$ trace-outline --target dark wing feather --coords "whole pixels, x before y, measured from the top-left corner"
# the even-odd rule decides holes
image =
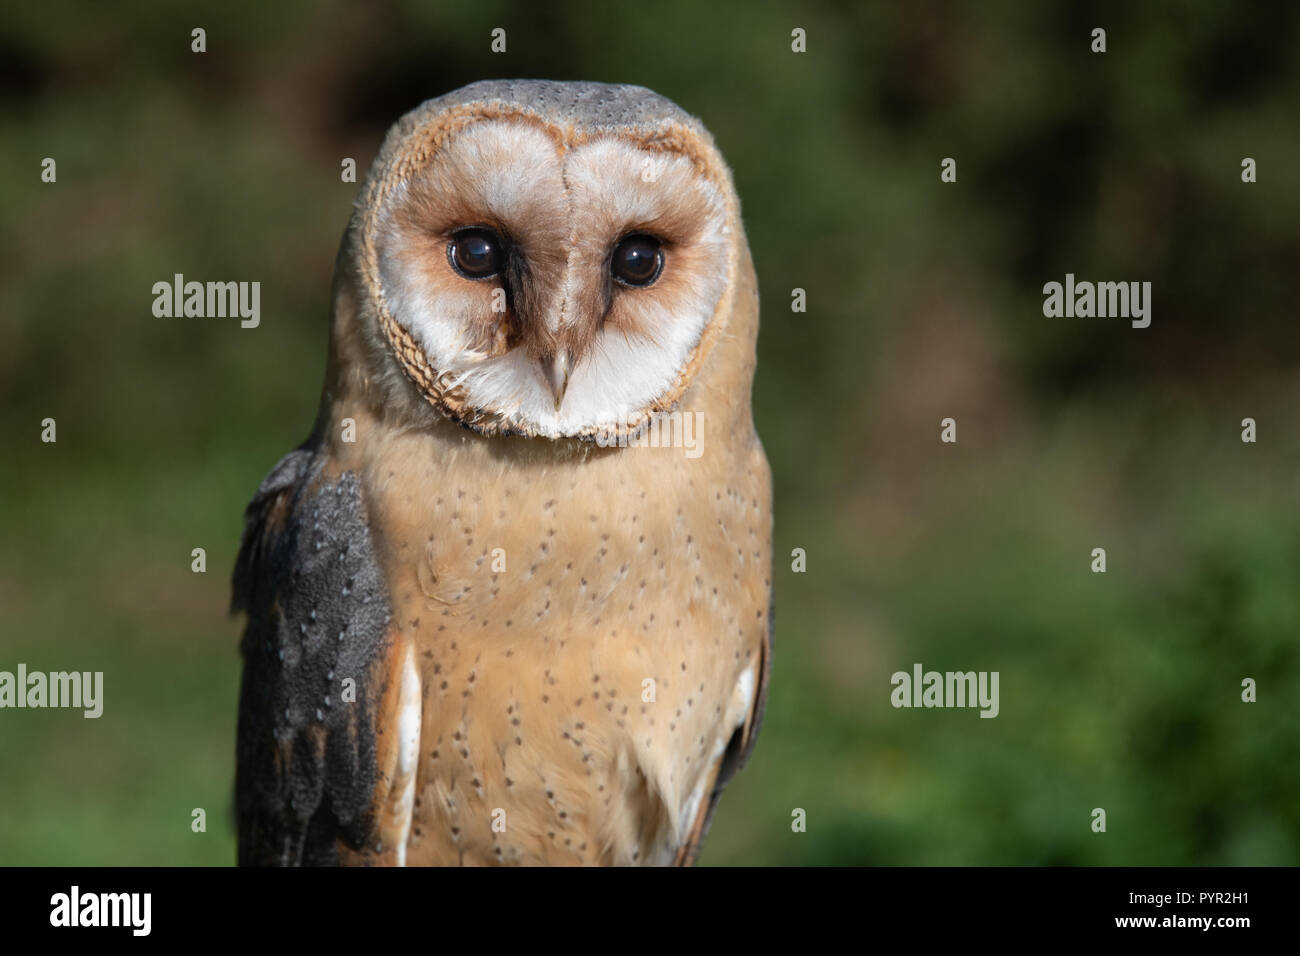
[[[320,457],[305,445],[282,459],[263,482],[246,511],[243,539],[234,574],[232,611],[247,611],[248,621],[241,647],[244,662],[237,739],[236,801],[240,865],[317,865],[337,862],[340,843],[357,849],[367,844],[374,831],[374,798],[379,776],[375,745],[376,702],[381,697],[374,674],[385,643],[389,613],[388,594],[375,559],[359,480],[353,472],[325,481]],[[355,680],[355,702],[344,701],[344,679]]]

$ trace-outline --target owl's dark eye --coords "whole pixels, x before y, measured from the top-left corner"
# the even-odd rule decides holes
[[[640,287],[648,286],[658,278],[663,266],[663,255],[660,241],[651,236],[640,234],[633,234],[623,238],[614,249],[610,266],[613,277],[626,285]]]
[[[501,271],[504,263],[504,254],[500,237],[490,229],[480,228],[463,229],[454,234],[448,246],[448,258],[454,269],[462,276],[469,279],[485,279],[495,275]]]

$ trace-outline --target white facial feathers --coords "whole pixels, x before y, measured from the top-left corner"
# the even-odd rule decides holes
[[[731,242],[726,195],[683,154],[605,135],[565,149],[544,125],[515,117],[476,121],[453,133],[423,168],[388,190],[375,221],[374,236],[383,302],[397,323],[408,331],[447,387],[459,388],[466,407],[523,434],[560,438],[618,429],[674,392],[731,279]],[[449,238],[465,227],[485,227],[501,234],[515,260],[501,275],[474,280],[457,273],[446,256]],[[660,239],[664,268],[652,285],[631,288],[610,278],[610,254],[619,240],[636,232]],[[560,349],[574,354],[566,391],[558,406],[537,359]]]

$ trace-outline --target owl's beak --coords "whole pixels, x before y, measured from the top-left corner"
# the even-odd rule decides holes
[[[554,398],[556,411],[559,410],[569,382],[570,366],[568,355],[566,351],[559,351],[548,361],[544,361],[542,365],[543,376]]]

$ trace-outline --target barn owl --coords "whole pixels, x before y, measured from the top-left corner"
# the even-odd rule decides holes
[[[645,88],[587,83],[485,81],[429,101],[396,123],[362,186],[336,262],[328,365],[314,432],[269,473],[249,505],[234,580],[234,610],[247,612],[237,747],[238,860],[247,864],[687,864],[694,860],[723,787],[749,756],[764,710],[772,652],[770,472],[750,412],[758,316],[757,286],[730,173],[706,129],[677,106]]]

